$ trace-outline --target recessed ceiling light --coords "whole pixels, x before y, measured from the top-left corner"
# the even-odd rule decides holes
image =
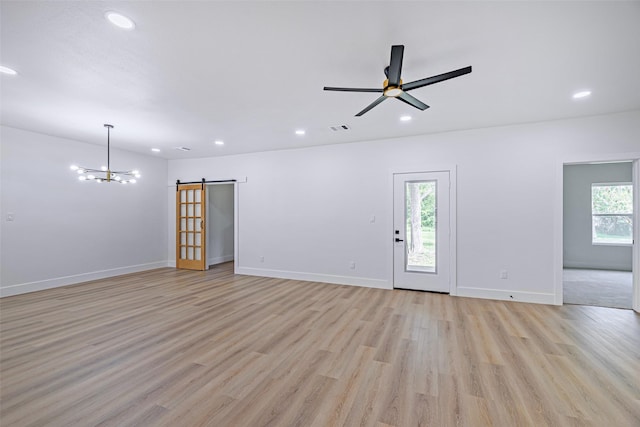
[[[162,151],[158,148],[151,148],[151,151],[154,152],[159,152]]]
[[[105,16],[111,23],[119,27],[124,29],[131,30],[135,28],[134,22],[129,18],[125,16],[115,12],[106,12]]]
[[[582,91],[574,93],[572,97],[574,98],[572,99],[579,99],[587,97],[591,95],[591,91],[587,90],[583,91]]]
[[[298,135],[305,135],[306,131],[301,129],[299,129],[295,131],[295,134]]]
[[[8,67],[4,66],[0,66],[0,73],[11,75],[16,75],[17,73],[16,71]]]
[[[400,120],[405,122],[408,121],[412,120],[412,117],[410,116],[404,115],[406,116],[402,116],[401,115]]]
[[[220,146],[224,145],[224,141],[220,140],[216,140],[215,142],[214,140],[214,144]]]

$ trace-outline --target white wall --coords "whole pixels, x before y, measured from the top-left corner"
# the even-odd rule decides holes
[[[233,260],[234,256],[234,184],[217,184],[207,186],[207,196],[208,200],[207,209],[207,251],[208,265],[212,265]]]
[[[239,242],[237,263],[240,273],[392,288],[392,172],[427,171],[445,165],[457,165],[458,196],[457,239],[457,294],[462,295],[552,303],[556,302],[556,243],[562,239],[555,220],[562,207],[557,205],[557,192],[562,190],[562,163],[578,157],[640,152],[640,110],[620,114],[410,137],[406,138],[213,158],[169,161],[169,183],[181,180],[248,178],[238,189]],[[500,269],[508,269],[509,279],[499,279]],[[349,260],[356,261],[356,270],[349,270]],[[170,258],[174,255],[173,242],[169,246]],[[169,213],[176,208],[170,198]],[[169,236],[175,232],[171,219]],[[377,221],[369,222],[373,214]]]
[[[632,182],[632,163],[605,163],[597,164],[564,165],[564,238],[564,267],[577,268],[611,269],[615,270],[632,271],[632,246],[626,246],[592,245],[591,187],[593,183],[622,182]]]
[[[111,164],[118,169],[140,169],[142,176],[135,185],[98,184],[93,182],[80,182],[69,168],[71,164],[99,167],[106,163],[106,147],[5,127],[0,127],[1,182],[0,253],[0,293],[4,296],[153,268],[167,266],[167,213],[166,204],[167,160],[111,149]],[[8,213],[13,213],[15,221],[7,221]]]

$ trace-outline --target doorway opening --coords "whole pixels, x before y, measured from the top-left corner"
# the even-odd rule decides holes
[[[206,213],[208,226],[206,230],[207,254],[207,263],[208,269],[219,264],[231,262],[235,260],[235,183],[225,183],[223,184],[208,184],[206,193],[207,205]]]
[[[591,305],[615,308],[632,309],[634,305],[634,256],[638,256],[634,244],[634,238],[637,234],[637,195],[637,185],[633,161],[617,161],[563,164],[563,226],[562,301],[566,304]]]
[[[176,268],[202,271],[219,264],[233,262],[233,271],[237,271],[238,248],[237,211],[237,188],[235,180],[205,184],[204,178],[202,183],[178,183],[176,190],[176,241]]]

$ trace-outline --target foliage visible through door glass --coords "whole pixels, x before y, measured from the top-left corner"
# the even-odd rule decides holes
[[[436,259],[436,181],[420,181],[418,182],[407,182],[405,189],[406,211],[407,265],[407,271],[435,271]]]

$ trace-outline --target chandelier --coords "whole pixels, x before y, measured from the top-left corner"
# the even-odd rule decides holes
[[[86,168],[84,167],[73,165],[69,167],[79,175],[78,179],[81,181],[94,181],[99,183],[104,182],[115,182],[123,184],[136,183],[136,179],[141,177],[141,176],[138,170],[125,171],[112,171],[110,167],[110,131],[114,126],[110,124],[103,124],[107,129],[107,166],[103,166],[99,169]]]

